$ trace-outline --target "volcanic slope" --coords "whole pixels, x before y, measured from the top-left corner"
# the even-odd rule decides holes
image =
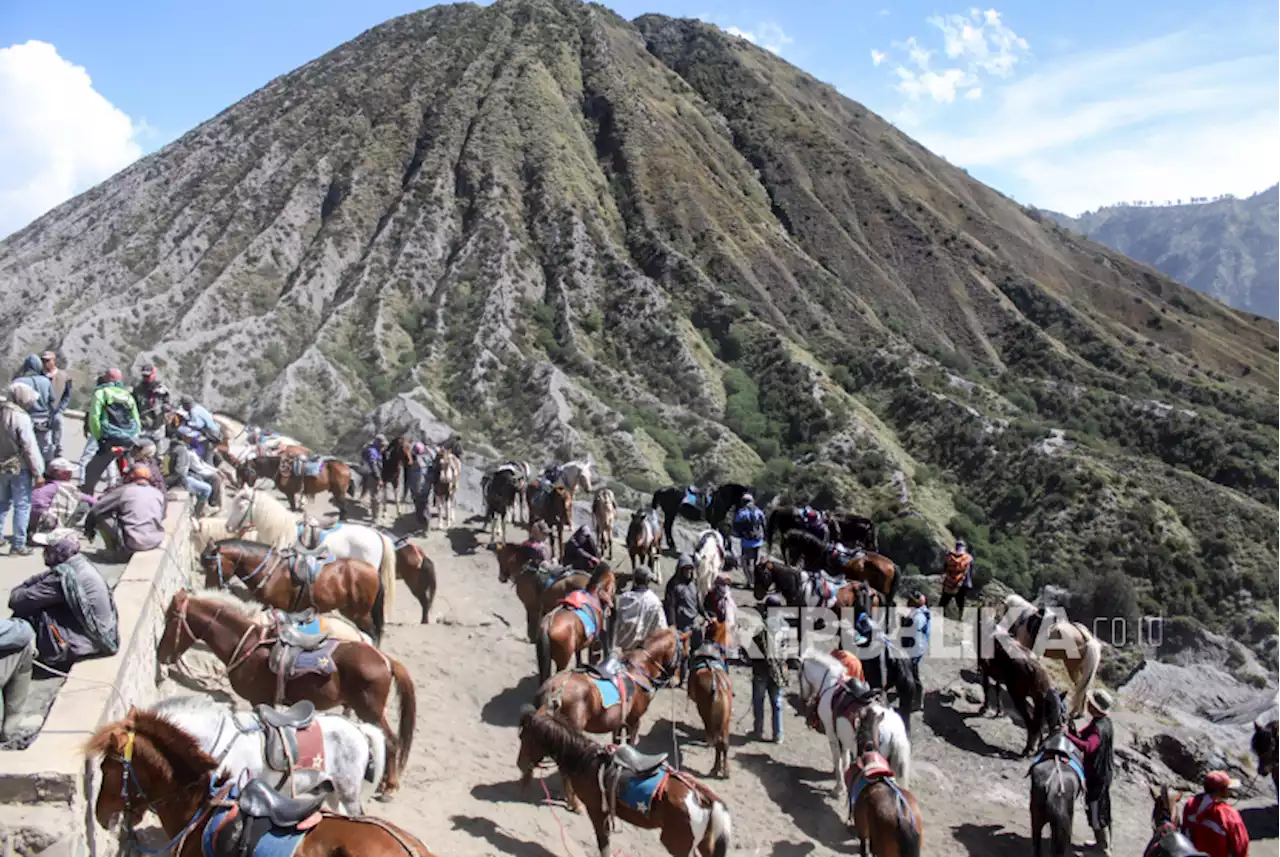
[[[470,437],[530,458],[592,453],[612,480],[643,490],[671,481],[741,479],[803,499],[873,510],[900,562],[921,568],[936,564],[938,540],[963,533],[986,553],[981,570],[1021,588],[1070,580],[1087,610],[1187,612],[1221,625],[1231,616],[1216,606],[1234,598],[1260,619],[1239,631],[1262,639],[1275,628],[1277,323],[1240,314],[1032,213],[932,154],[863,107],[769,53],[703,23],[647,15],[630,23],[604,8],[562,0],[501,0],[488,7],[443,6],[389,21],[269,84],[183,137],[0,243],[0,340],[10,358],[52,345],[84,380],[103,365],[156,363],[173,386],[324,447],[353,440],[371,410],[403,393]]]

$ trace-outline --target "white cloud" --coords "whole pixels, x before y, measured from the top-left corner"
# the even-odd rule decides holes
[[[934,109],[918,119],[913,134],[931,149],[1025,202],[1072,213],[1127,199],[1162,200],[1231,193],[1243,196],[1280,180],[1280,93],[1275,74],[1277,48],[1255,32],[1213,33],[1197,28],[1107,51],[1070,54],[1041,62],[1035,73],[1014,81],[991,76],[984,88],[970,87],[963,94],[974,102],[963,112]],[[898,87],[914,105],[927,96],[945,104],[951,100],[945,87],[927,85],[922,74],[909,81],[899,75]],[[967,45],[962,34],[955,44]]]
[[[887,8],[881,8],[877,13],[878,16],[886,16],[890,15],[890,10]]]
[[[872,49],[871,52],[871,58],[874,66],[878,66],[887,58],[887,54],[878,50]]]
[[[743,39],[776,54],[781,54],[786,47],[795,42],[777,22],[765,21],[760,23],[752,30],[745,30],[735,26],[724,26],[724,31],[729,34]]]
[[[37,40],[0,49],[0,238],[16,230],[58,204],[120,170],[141,155],[135,128],[129,117],[96,91],[86,70],[60,57],[53,45]]]
[[[960,92],[968,100],[979,100],[982,94],[980,83],[982,76],[1009,77],[1019,61],[1029,50],[1028,42],[1003,23],[999,11],[970,9],[967,14],[935,15],[925,20],[942,32],[944,56],[949,60],[948,67],[939,69],[933,66],[934,50],[924,47],[915,36],[894,45],[915,69],[901,63],[893,69],[900,80],[895,88],[909,99],[916,100],[927,97],[938,103],[953,103]]]

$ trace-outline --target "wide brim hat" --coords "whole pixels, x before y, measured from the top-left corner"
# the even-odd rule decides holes
[[[1115,704],[1112,698],[1105,690],[1091,690],[1086,697],[1086,702],[1088,706],[1104,714],[1109,714]]]

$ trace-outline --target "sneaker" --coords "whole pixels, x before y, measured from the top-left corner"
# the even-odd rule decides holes
[[[783,735],[780,733],[775,735],[773,739],[773,743],[777,745],[783,745],[784,741]]]
[[[9,553],[10,556],[17,556],[24,557],[32,555],[34,553],[34,549],[28,546],[25,545],[21,546],[11,546]]]

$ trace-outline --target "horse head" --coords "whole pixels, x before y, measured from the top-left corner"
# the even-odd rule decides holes
[[[1180,791],[1172,789],[1167,785],[1163,785],[1158,789],[1153,785],[1149,785],[1149,791],[1153,801],[1151,820],[1153,830],[1159,832],[1167,825],[1176,828],[1179,824],[1179,814],[1178,807],[1183,795]]]

